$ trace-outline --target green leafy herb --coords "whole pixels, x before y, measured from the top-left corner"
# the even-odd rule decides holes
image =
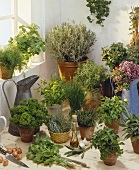
[[[44,165],[53,166],[51,165],[55,164],[66,167],[68,166],[68,162],[60,156],[59,150],[63,147],[62,145],[58,145],[53,142],[48,136],[44,134],[42,135],[41,133],[37,133],[32,144],[30,146],[26,155],[28,159],[32,160],[33,162],[38,164],[43,163]]]

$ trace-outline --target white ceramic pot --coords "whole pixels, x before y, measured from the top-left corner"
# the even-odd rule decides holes
[[[56,115],[62,112],[62,105],[56,104],[52,105],[54,106],[47,106],[48,112],[50,115]]]

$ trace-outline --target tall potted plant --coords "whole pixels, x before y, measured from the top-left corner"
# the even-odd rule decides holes
[[[50,78],[47,83],[46,80],[41,77],[41,81],[39,85],[38,83],[39,88],[38,86],[37,90],[41,95],[42,97],[43,95],[42,103],[47,107],[49,114],[56,115],[54,114],[61,113],[62,109],[62,106],[63,102],[66,98],[63,87],[62,86],[63,82],[59,77],[55,76],[56,77],[50,77]]]
[[[21,71],[24,65],[25,67],[27,63],[24,59],[23,55],[19,49],[13,46],[9,46],[7,45],[1,48],[0,49],[0,78],[4,79],[8,79],[12,78],[14,71],[17,70]]]
[[[92,137],[92,140],[91,141],[93,146],[100,151],[100,159],[103,160],[104,164],[108,165],[109,166],[115,165],[117,160],[117,156],[118,158],[122,153],[123,155],[123,149],[119,148],[121,147],[119,146],[125,144],[122,142],[120,142],[119,137],[115,132],[114,134],[114,131],[108,127],[104,127],[104,128],[97,131],[95,133]]]
[[[85,102],[85,98],[86,96],[85,92],[78,82],[76,78],[74,78],[69,82],[67,82],[63,83],[63,87],[66,98],[68,101],[71,111],[70,110],[70,115],[76,114],[77,111],[81,109],[82,109],[83,106]]]
[[[11,115],[10,122],[14,125],[18,127],[20,136],[21,136],[21,141],[24,142],[31,142],[33,139],[34,132],[35,128],[37,128],[41,126],[42,124],[47,122],[49,118],[47,110],[43,105],[39,103],[37,99],[33,98],[29,98],[31,99],[25,100],[20,101],[19,105],[18,106],[14,106],[10,109]]]
[[[95,33],[88,29],[87,28],[84,24],[80,23],[81,24],[77,24],[74,22],[70,24],[66,22],[59,26],[60,25],[58,25],[53,28],[52,29],[49,33],[46,38],[46,45],[53,58],[55,58],[57,60],[60,76],[63,77],[68,81],[75,75],[78,65],[85,62],[87,58],[88,53],[92,52],[91,51],[91,49],[94,44],[96,40],[96,38]]]
[[[123,100],[120,98],[122,97],[114,96],[111,98],[105,97],[104,100],[98,108],[98,112],[99,112],[98,116],[99,122],[100,123],[104,122],[105,124],[106,125],[111,128],[117,133],[119,129],[119,126],[123,111],[125,110],[125,108],[123,104]]]
[[[77,70],[76,76],[77,80],[82,87],[85,91],[87,95],[86,98],[87,102],[86,100],[84,107],[85,108],[92,106],[94,108],[99,106],[101,102],[102,90],[102,86],[103,82],[107,79],[107,69],[105,68],[101,65],[96,64],[93,60],[88,60],[87,62],[82,65],[79,66]]]

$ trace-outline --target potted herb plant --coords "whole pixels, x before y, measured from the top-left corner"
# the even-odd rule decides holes
[[[130,138],[131,140],[132,146],[135,153],[139,154],[139,115],[136,115],[127,111],[125,111],[127,112],[123,114],[123,120],[122,124],[119,125],[123,127],[123,130],[121,130],[125,133],[123,134],[125,139],[126,139]]]
[[[69,118],[69,117],[64,116],[62,113],[60,113],[56,115],[52,115],[47,124],[46,124],[47,126],[52,140],[57,143],[63,143],[67,141],[68,140],[71,128],[71,122]]]
[[[82,65],[79,66],[77,70],[76,75],[77,80],[82,87],[83,87],[87,94],[86,100],[84,107],[86,108],[92,106],[94,108],[99,106],[101,102],[102,90],[102,86],[103,82],[107,79],[107,69],[105,68],[101,65],[96,64],[93,60],[88,60],[87,62]]]
[[[79,126],[80,136],[81,134],[81,138],[83,141],[85,137],[87,141],[88,139],[88,141],[91,140],[92,136],[93,135],[96,124],[97,118],[97,114],[95,109],[89,108],[88,109],[79,111],[77,113],[77,121]]]
[[[68,101],[71,111],[70,110],[70,115],[76,114],[76,112],[81,109],[82,109],[82,108],[84,105],[86,96],[85,92],[81,86],[80,85],[76,78],[75,77],[69,82],[67,82],[63,83],[63,87],[66,98]]]
[[[80,23],[81,24],[76,24],[75,22],[69,23],[66,22],[59,26],[60,25],[58,25],[53,28],[52,29],[49,33],[46,38],[46,45],[53,58],[55,58],[57,60],[60,76],[61,77],[66,77],[64,78],[68,81],[75,75],[78,65],[85,62],[87,58],[87,55],[92,51],[92,47],[94,44],[96,40],[96,36],[95,33],[88,29],[87,28],[84,24]]]
[[[7,45],[1,48],[0,49],[0,78],[4,79],[8,79],[12,78],[14,71],[17,70],[21,71],[22,68],[27,64],[20,50],[17,48],[13,46],[9,46]]]
[[[54,115],[61,112],[62,110],[62,104],[63,102],[66,98],[63,87],[62,86],[63,82],[60,78],[55,76],[56,77],[50,77],[49,81],[47,83],[45,79],[41,78],[41,83],[37,85],[39,85],[39,88],[38,86],[37,90],[43,97],[42,103],[47,107],[49,114],[53,114]]]
[[[119,91],[123,90],[124,89],[129,90],[130,88],[131,81],[132,83],[134,80],[139,78],[139,65],[134,63],[133,61],[122,61],[119,65],[119,66],[114,69],[112,74],[112,78],[116,85],[116,90]]]
[[[41,126],[42,124],[47,122],[49,118],[47,110],[43,105],[44,104],[40,104],[37,99],[33,98],[29,98],[27,102],[27,100],[21,100],[18,106],[14,106],[10,109],[11,115],[10,122],[14,125],[16,125],[19,129],[19,133],[21,137],[21,141],[24,142],[31,142],[33,139],[34,132],[35,128],[37,128]]]
[[[24,54],[24,58],[27,60],[29,60],[30,57],[35,55],[36,54],[38,55],[41,51],[45,52],[46,48],[45,44],[45,39],[43,39],[40,35],[38,30],[39,28],[39,26],[34,23],[31,23],[31,24],[27,26],[23,25],[19,26],[19,32],[16,36],[12,38],[13,37],[10,37],[9,42],[10,45],[14,45],[15,46]]]
[[[125,107],[124,107],[122,98],[118,96],[114,96],[111,98],[105,97],[101,104],[98,108],[98,112],[99,112],[98,116],[99,122],[100,123],[104,122],[105,124],[106,125],[111,128],[117,133],[119,129],[120,120],[122,116],[122,114],[125,109]]]
[[[106,63],[106,65],[108,65],[110,69],[111,72],[115,67],[119,66],[119,65],[122,61],[126,59],[127,55],[126,47],[124,47],[124,44],[120,42],[116,43],[114,43],[109,46],[105,47],[102,48],[102,52],[101,57],[102,55],[102,61],[105,61]]]
[[[114,134],[114,131],[108,127],[104,127],[104,128],[97,131],[95,133],[92,137],[92,140],[91,141],[93,146],[100,151],[100,159],[104,161],[104,164],[111,166],[116,164],[117,158],[118,157],[122,154],[123,154],[123,149],[120,148],[120,144],[121,145],[125,144],[122,142],[120,142],[119,137],[115,132]]]

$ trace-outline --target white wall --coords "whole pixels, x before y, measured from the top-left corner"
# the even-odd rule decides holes
[[[116,0],[112,0],[112,2],[110,6],[110,14],[106,19],[104,23],[104,27],[99,26],[94,23],[89,23],[87,19],[86,18],[89,14],[89,8],[86,7],[86,0],[46,0],[46,33],[47,33],[49,29],[50,29],[57,24],[61,24],[63,22],[75,20],[76,22],[77,23],[82,22],[87,25],[88,29],[89,28],[96,33],[97,41],[94,46],[94,50],[92,54],[90,56],[93,60],[99,63],[101,63],[101,56],[100,58],[101,52],[101,48],[108,45],[112,44],[113,42],[117,42],[121,41],[122,42],[126,45],[130,42],[131,37],[129,34],[129,13],[131,10],[131,6],[137,6],[139,2],[138,0],[121,0],[123,1]]]
[[[72,22],[73,19],[77,23],[82,22],[87,25],[87,27],[96,33],[97,41],[94,46],[94,50],[90,56],[94,61],[98,63],[102,63],[101,58],[101,48],[103,47],[119,41],[123,42],[125,45],[129,43],[131,38],[129,34],[129,13],[131,10],[131,6],[137,6],[139,1],[139,0],[112,0],[110,8],[110,15],[106,19],[104,27],[102,27],[93,23],[89,23],[86,18],[89,13],[89,8],[86,7],[86,0],[31,0],[32,6],[32,13],[31,22],[34,22],[40,26],[40,31],[41,35],[45,37],[45,33],[47,35],[51,28],[57,24],[61,24],[63,22]],[[57,65],[55,60],[51,58],[48,52],[46,52],[45,62],[40,65],[33,68],[27,71],[24,75],[27,77],[33,74],[36,74],[41,76],[47,80],[49,79],[50,75],[57,71]],[[5,115],[7,119],[11,116],[10,115],[4,96],[1,90],[0,99],[0,110],[4,116]],[[9,83],[6,88],[8,94],[10,104],[13,105],[15,97],[16,92],[16,88]],[[31,87],[33,97],[40,99],[40,95],[36,91],[35,89],[39,80]],[[19,76],[14,78],[16,82],[23,79],[23,75]],[[0,80],[0,87],[4,81]]]

